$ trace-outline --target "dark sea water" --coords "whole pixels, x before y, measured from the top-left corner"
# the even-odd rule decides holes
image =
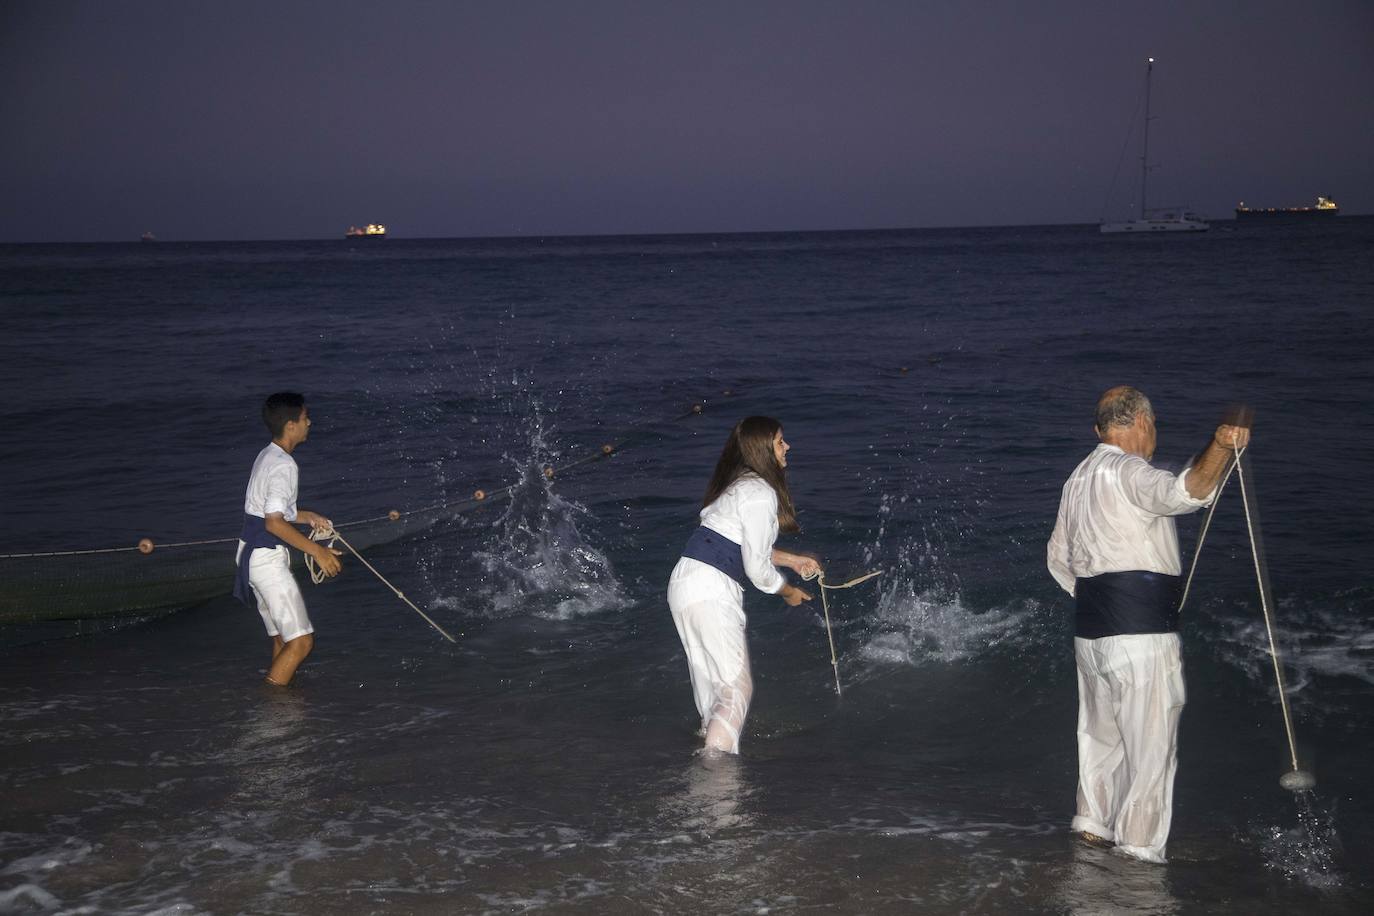
[[[202,914],[445,913],[1365,913],[1374,908],[1374,794],[1370,788],[1374,687],[1374,436],[1367,396],[1374,378],[1374,219],[1345,218],[1320,226],[1234,226],[1187,238],[1103,238],[1091,227],[627,238],[0,247],[1,554],[229,537],[237,531],[248,468],[265,439],[256,411],[270,390],[304,390],[315,426],[299,452],[302,505],[341,521],[450,502],[515,484],[513,494],[365,554],[399,588],[459,639],[450,645],[354,560],[335,583],[305,587],[318,645],[289,692],[260,687],[269,647],[256,614],[225,596],[164,615],[0,628],[0,913]],[[1092,407],[1101,390],[1123,382],[1145,389],[1159,412],[1158,464],[1176,469],[1204,444],[1229,403],[1256,409],[1249,473],[1300,756],[1318,787],[1295,796],[1277,782],[1290,765],[1239,487],[1222,494],[1182,628],[1188,683],[1168,866],[1147,866],[1070,843],[1075,771],[1071,605],[1043,567],[1061,482],[1093,445]],[[820,552],[835,579],[881,567],[882,578],[829,598],[844,696],[836,698],[820,601],[794,610],[756,592],[746,598],[757,694],[738,760],[702,760],[684,658],[666,608],[665,585],[729,427],[752,412],[780,417],[792,446],[789,475],[803,530],[783,545]],[[98,567],[87,554],[48,560],[53,593],[117,576],[126,553]],[[547,478],[542,473],[624,440],[614,456]],[[1180,522],[1186,563],[1202,517]]]

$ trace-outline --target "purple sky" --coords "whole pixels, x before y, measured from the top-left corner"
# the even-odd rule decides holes
[[[1143,83],[1144,58],[1155,56],[1151,204],[1188,204],[1217,219],[1242,199],[1253,205],[1303,205],[1328,192],[1350,213],[1374,213],[1374,3],[1282,0],[1099,2],[747,2],[578,2],[83,2],[3,0],[0,17],[0,241],[132,240],[148,229],[164,240],[333,238],[354,222],[385,221],[394,237],[725,231],[1077,223],[1129,216],[1138,204],[1139,124],[1121,158]]]

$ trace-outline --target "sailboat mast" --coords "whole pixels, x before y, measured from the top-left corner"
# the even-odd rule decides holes
[[[1147,58],[1147,68],[1145,94],[1145,117],[1143,138],[1141,196],[1141,209],[1140,220],[1146,220],[1147,200],[1146,194],[1149,167],[1148,160],[1148,141],[1150,117],[1150,93],[1153,58]]]
[[[1140,218],[1117,222],[1106,222],[1104,209],[1104,219],[1099,226],[1100,233],[1124,233],[1191,232],[1204,231],[1209,228],[1206,219],[1188,209],[1174,210],[1168,207],[1161,207],[1151,211],[1148,206],[1148,178],[1151,167],[1149,156],[1149,132],[1151,116],[1151,88],[1154,57],[1146,59],[1145,114],[1141,156]],[[1114,188],[1125,160],[1133,130],[1131,130],[1121,145],[1116,170],[1113,174],[1112,184]]]

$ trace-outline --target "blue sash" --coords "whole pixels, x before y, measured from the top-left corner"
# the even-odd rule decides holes
[[[250,555],[255,548],[273,548],[279,545],[286,546],[284,541],[267,531],[265,525],[265,518],[245,513],[241,531],[239,537],[245,545],[239,556],[238,567],[233,592],[234,597],[246,604],[250,604],[251,588],[249,582]]]
[[[682,552],[682,556],[693,559],[714,567],[732,578],[742,586],[747,584],[743,561],[741,546],[705,526],[699,526],[692,534]]]
[[[1126,571],[1100,574],[1096,576],[1076,579],[1076,636],[1087,639],[1130,634],[1168,633],[1178,631],[1182,577],[1143,571]]]

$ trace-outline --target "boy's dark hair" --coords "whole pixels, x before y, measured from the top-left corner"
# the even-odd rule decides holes
[[[291,392],[280,392],[269,395],[262,408],[262,418],[274,440],[282,435],[287,422],[299,419],[306,402],[302,394]]]

